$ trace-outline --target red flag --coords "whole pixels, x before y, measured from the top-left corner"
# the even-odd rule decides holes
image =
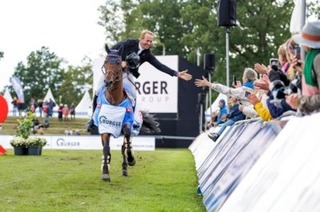
[[[0,144],[0,156],[3,155],[5,155],[7,153],[6,149],[4,149]]]

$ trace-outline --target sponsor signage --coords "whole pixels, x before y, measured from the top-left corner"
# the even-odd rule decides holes
[[[140,104],[150,112],[155,113],[177,113],[178,103],[178,79],[160,71],[147,62],[144,62],[139,69],[140,76],[135,82],[137,89],[137,104]],[[178,70],[178,56],[157,56],[156,58],[162,63],[174,70]]]
[[[47,143],[44,149],[60,149],[81,150],[101,150],[102,148],[101,140],[99,135],[95,136],[39,136],[47,139]],[[134,150],[145,151],[155,151],[155,138],[150,136],[141,136],[137,137],[132,137],[132,145]],[[112,137],[110,143],[111,150],[120,150],[123,142],[123,136],[116,139]],[[5,148],[14,148],[10,144],[10,140],[15,136],[0,136],[0,144]]]

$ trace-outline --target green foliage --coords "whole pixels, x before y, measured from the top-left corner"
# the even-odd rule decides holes
[[[90,58],[86,57],[82,60],[82,65],[74,67],[70,65],[65,69],[64,66],[65,61],[57,56],[46,47],[42,47],[41,49],[30,53],[25,64],[23,62],[19,62],[13,75],[18,76],[22,82],[25,96],[25,102],[29,102],[30,98],[39,99],[43,99],[48,89],[50,88],[55,98],[61,97],[64,104],[78,103],[87,89],[92,91],[92,81],[93,83],[92,74],[92,62]],[[12,87],[9,93],[14,94]]]
[[[120,151],[112,151],[111,172],[111,183],[105,183],[100,180],[101,151],[85,150],[44,150],[41,157],[22,157],[13,156],[13,151],[9,149],[8,155],[1,158],[0,165],[5,171],[1,173],[0,190],[0,203],[2,211],[205,211],[201,197],[196,195],[197,181],[193,157],[188,149],[158,149],[154,151],[135,151],[137,163],[134,167],[129,167],[129,177],[121,177],[121,156]]]
[[[58,83],[63,80],[63,75],[64,71],[62,68],[62,64],[63,60],[59,58],[53,53],[49,51],[48,47],[42,47],[41,49],[30,53],[27,59],[27,64],[22,63],[24,62],[19,62],[13,75],[18,76],[23,84],[24,91],[25,95],[25,100],[30,100],[31,98],[38,99],[42,99],[46,93],[49,87],[55,97],[58,92]]]
[[[84,58],[87,60],[83,61],[83,66],[79,66],[75,67],[71,66],[68,66],[66,70],[63,74],[63,79],[61,83],[61,85],[59,89],[59,95],[61,96],[61,100],[63,104],[68,104],[70,107],[71,103],[73,103],[77,104],[81,99],[86,89],[88,89],[90,94],[92,91],[93,75],[92,68],[92,64],[91,66],[92,61],[88,58]]]
[[[31,128],[33,125],[33,121],[35,117],[35,114],[31,112],[27,112],[26,116],[22,118],[17,120],[18,122],[17,132],[17,136],[22,137],[20,138],[26,139],[30,136],[31,132]]]
[[[268,64],[269,58],[277,56],[277,48],[290,37],[289,26],[294,4],[294,0],[285,0],[281,1],[275,0],[268,1],[262,0],[254,0],[250,1],[240,0],[237,1],[237,19],[240,25],[231,28],[228,34],[226,27],[218,27],[217,15],[218,13],[218,1],[210,0],[189,0],[185,1],[175,0],[171,1],[153,0],[139,0],[135,1],[124,0],[111,2],[117,2],[117,6],[105,11],[104,7],[111,5],[110,1],[106,1],[106,6],[99,8],[102,14],[100,22],[105,24],[106,30],[110,34],[108,26],[117,28],[114,34],[108,38],[118,41],[129,36],[138,37],[138,31],[145,28],[155,32],[157,34],[153,51],[156,54],[162,54],[164,49],[167,54],[177,54],[188,59],[195,63],[197,59],[197,49],[202,55],[206,53],[214,52],[216,60],[216,69],[212,78],[216,81],[225,84],[226,80],[226,35],[229,35],[229,44],[230,76],[234,74],[241,78],[244,68],[251,67],[256,63]],[[315,14],[320,15],[319,0],[315,0],[307,5],[308,11],[308,15]],[[123,15],[123,21],[120,25],[116,25],[104,16],[107,15],[114,18],[119,14]]]

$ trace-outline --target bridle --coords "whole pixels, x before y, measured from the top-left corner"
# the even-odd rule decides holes
[[[112,87],[113,84],[122,80],[122,70],[121,63],[122,59],[120,55],[113,53],[109,53],[111,54],[108,54],[101,69],[102,73],[105,75],[107,75],[107,73],[111,73],[113,77],[113,79],[109,80],[105,79],[105,87],[110,88],[108,87]],[[116,64],[117,66],[114,70],[106,69],[106,68],[109,62],[111,64]]]

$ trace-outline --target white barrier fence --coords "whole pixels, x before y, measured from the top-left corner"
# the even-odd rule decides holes
[[[200,189],[203,195],[203,203],[207,211],[240,212],[301,211],[320,211],[320,184],[319,180],[320,170],[318,163],[320,159],[320,112],[311,116],[299,117],[291,117],[282,129],[277,123],[265,123],[261,121],[239,123],[231,127],[220,137],[216,143],[207,137],[207,133],[200,134],[189,148],[194,155]]]
[[[57,149],[88,150],[101,150],[102,148],[101,140],[99,135],[85,136],[84,135],[78,136],[65,136],[54,135],[50,136],[38,136],[46,138],[47,142],[43,149]],[[132,138],[132,145],[134,150],[149,151],[155,151],[155,137],[149,136],[139,136]],[[110,148],[113,150],[120,150],[123,142],[123,137],[116,138],[116,139],[112,137],[110,143]],[[0,143],[3,147],[8,149],[12,148],[9,141],[15,136],[7,135],[2,135],[0,138]]]

